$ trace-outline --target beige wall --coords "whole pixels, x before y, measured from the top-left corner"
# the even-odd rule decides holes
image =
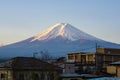
[[[116,49],[108,48],[98,48],[97,51],[97,53],[100,53],[105,54],[103,53],[108,54],[120,54],[120,49]]]
[[[94,54],[89,54],[88,57],[88,61],[95,61],[95,57]]]
[[[115,76],[120,78],[120,66],[107,66],[107,73],[113,74],[117,75]]]
[[[107,73],[114,74],[116,74],[116,67],[114,66],[107,66]]]
[[[104,48],[98,48],[96,52],[99,53],[103,53],[104,55],[105,50],[104,52]]]
[[[117,77],[119,77],[120,79],[120,66],[118,66],[117,69]]]
[[[12,78],[13,74],[12,70],[0,70],[0,80],[13,80],[13,76]],[[5,78],[1,78],[1,74],[6,74],[8,76]]]
[[[67,62],[82,62],[83,64],[87,62],[85,61],[95,61],[95,57],[94,59],[95,55],[94,53],[90,54],[86,53],[70,53],[72,54],[68,54],[67,57]]]
[[[79,53],[75,54],[75,62],[81,62],[81,55],[82,54]]]

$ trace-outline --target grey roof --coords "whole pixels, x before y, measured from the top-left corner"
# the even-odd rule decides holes
[[[120,65],[120,61],[115,62],[111,63],[111,65]]]
[[[97,75],[91,74],[83,74],[71,73],[65,73],[60,76],[62,77],[73,77],[71,78],[76,77],[90,77],[88,78],[99,77]]]
[[[64,73],[60,76],[63,77],[82,77],[78,74],[74,73]]]
[[[81,74],[82,77],[99,77],[97,75],[93,74]]]
[[[102,77],[98,78],[88,79],[89,80],[120,80],[120,78],[112,77]]]

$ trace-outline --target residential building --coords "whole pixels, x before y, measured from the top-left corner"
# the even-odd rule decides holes
[[[38,59],[31,57],[18,57],[11,59],[7,61],[0,63],[0,80],[59,80],[59,76],[61,72],[61,68],[57,67],[46,62],[44,62]]]
[[[104,73],[102,72],[106,73],[107,71],[107,67],[110,63],[118,61],[120,61],[120,49],[106,48],[97,48],[95,53],[90,53],[88,52],[84,53],[86,52],[73,53],[69,53],[67,56],[67,60],[66,60],[68,64],[72,63],[72,67],[74,62],[75,69],[74,67],[75,72],[80,73],[81,75],[81,71],[83,73],[90,73],[90,72],[99,74],[100,73]],[[68,68],[70,66],[69,64]]]
[[[110,63],[118,61],[120,61],[120,49],[104,48],[98,48],[95,55],[96,57],[95,58],[97,71],[98,70],[105,72],[106,72],[107,67]]]

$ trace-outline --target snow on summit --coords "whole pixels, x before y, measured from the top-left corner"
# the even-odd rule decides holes
[[[89,35],[90,34],[87,34],[83,32],[78,29],[67,23],[60,23],[56,24],[46,30],[35,36],[33,40],[31,41],[40,40],[46,40],[55,39],[56,37],[60,37],[64,39],[67,39],[71,41],[75,41],[81,39],[85,39],[94,40],[98,39],[94,37]]]

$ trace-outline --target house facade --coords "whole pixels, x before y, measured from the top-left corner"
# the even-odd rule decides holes
[[[98,48],[95,55],[96,57],[95,56],[96,66],[97,70],[102,70],[100,71],[106,72],[107,71],[107,67],[110,63],[118,61],[120,61],[120,49],[104,48]]]
[[[85,52],[87,53],[81,52],[79,53],[69,53],[67,56],[67,62],[74,62],[78,63],[76,62],[83,64],[91,64],[95,62],[95,53],[91,53]]]
[[[79,53],[69,53],[67,56],[67,61],[65,65],[66,69],[66,71],[68,71],[71,72],[69,71],[81,74],[84,73],[88,73],[93,72],[93,71],[95,67],[95,53],[85,53],[81,52]],[[75,68],[70,68],[73,67]]]
[[[46,62],[44,62],[40,60],[30,57],[17,57],[15,58],[14,58],[10,60],[0,63],[0,80],[59,80],[59,76],[61,72],[61,69]]]
[[[75,53],[69,53],[67,56],[67,60],[66,58],[67,63],[66,65],[67,65],[66,69],[67,67],[66,71],[69,69],[71,69],[72,72],[74,68],[74,73],[75,72],[80,74],[85,73],[94,73],[99,74],[106,73],[107,71],[107,67],[110,63],[118,61],[120,61],[120,49],[106,48],[98,48],[97,47],[96,52],[92,53],[86,52],[87,53],[83,52]],[[73,67],[73,66],[75,67],[72,69],[69,67]]]

